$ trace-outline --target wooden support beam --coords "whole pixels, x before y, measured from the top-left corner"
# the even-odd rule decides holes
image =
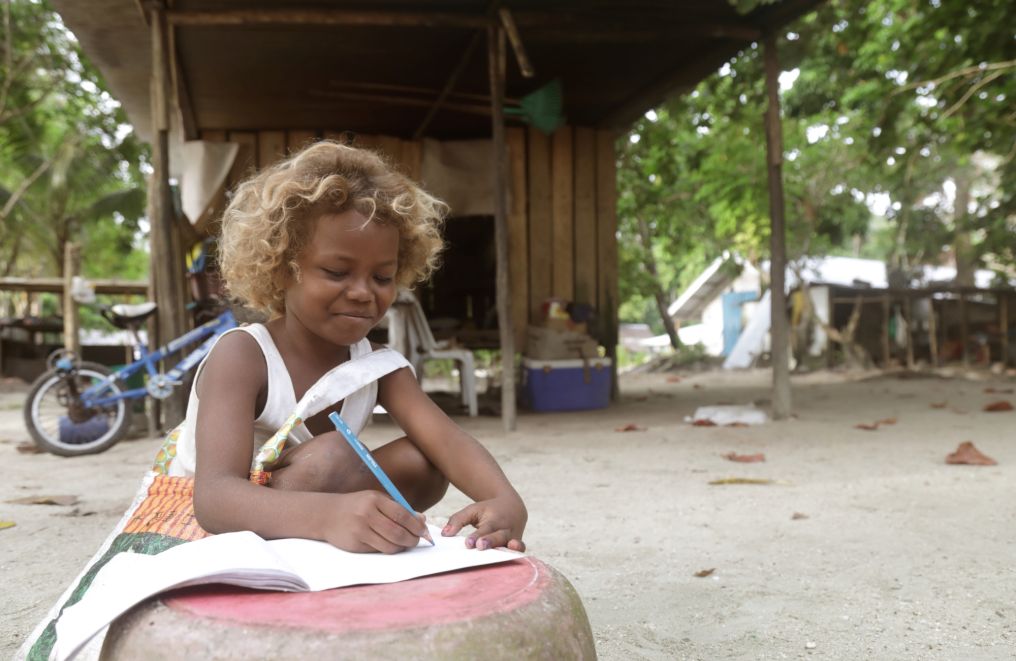
[[[536,75],[530,62],[513,17],[511,11],[505,7],[501,7],[498,11],[501,24],[511,44],[518,66],[523,77],[530,78]]]
[[[433,103],[441,94],[443,88],[438,88],[423,86],[373,82],[368,81],[331,80],[328,86],[335,91],[376,93],[381,94],[391,94],[403,97],[417,98]],[[489,94],[459,91],[453,90],[448,93],[449,98],[453,98],[463,101],[472,101],[484,104],[485,113],[489,114],[489,108],[490,98]],[[505,96],[505,103],[517,105],[521,99]],[[476,32],[478,40],[483,38],[483,32]]]
[[[0,281],[0,291],[19,291],[33,293],[49,292],[63,295],[64,289],[64,278],[36,278],[2,277]],[[114,294],[146,296],[148,292],[148,283],[144,281],[131,281],[111,279],[103,279],[99,280],[88,280],[97,294]]]
[[[490,107],[486,105],[443,101],[439,104],[434,100],[411,95],[380,94],[363,92],[331,90],[316,91],[312,90],[311,95],[334,100],[396,106],[428,108],[433,109],[435,113],[438,108],[449,111],[466,114],[488,116],[490,115]],[[425,132],[429,119],[426,125],[421,124]],[[421,138],[423,134],[418,128],[419,135]]]
[[[611,398],[616,401],[620,397],[617,363],[617,347],[619,339],[618,300],[619,275],[618,270],[616,195],[617,191],[616,174],[617,157],[615,147],[616,134],[611,131],[601,130],[596,133],[596,223],[598,282],[597,293],[598,299],[597,308],[600,324],[600,341],[604,345],[607,357],[611,359]]]
[[[198,130],[197,123],[186,77],[179,62],[179,55],[177,46],[175,29],[169,27],[169,46],[170,68],[172,76],[172,83],[175,94],[176,104],[179,111],[182,133],[185,140],[194,140],[198,138]]]
[[[764,59],[768,105],[765,117],[768,178],[771,225],[771,351],[773,380],[772,417],[777,420],[789,418],[792,410],[788,355],[789,326],[787,317],[785,283],[786,260],[783,187],[782,178],[782,135],[778,89],[779,64],[777,55],[775,34],[771,31],[764,36]]]
[[[507,190],[508,180],[503,103],[506,70],[505,35],[501,27],[489,26],[487,31],[488,41],[489,78],[491,91],[492,135],[494,151],[494,180],[493,185],[494,199],[496,266],[496,302],[502,363],[501,416],[505,431],[514,431],[516,426],[515,359],[515,345],[511,307]]]
[[[252,26],[290,26],[297,25],[320,26],[439,27],[482,29],[488,26],[491,20],[481,14],[461,14],[444,12],[372,11],[349,10],[280,8],[274,9],[178,10],[169,10],[167,14],[170,24],[195,27]]]
[[[80,356],[79,313],[78,304],[72,296],[72,279],[79,274],[81,265],[81,250],[80,245],[69,241],[65,246],[64,254],[63,293],[63,329],[64,349]]]
[[[158,334],[163,342],[181,336],[188,328],[184,305],[184,258],[169,182],[169,105],[171,93],[169,69],[167,25],[163,11],[158,5],[152,9],[150,25],[152,50],[151,62],[152,116],[153,133],[150,202],[152,276],[159,312],[157,316]],[[184,418],[186,403],[181,390],[166,400],[165,413],[167,425],[175,425]]]

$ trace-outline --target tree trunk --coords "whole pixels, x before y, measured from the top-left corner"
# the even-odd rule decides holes
[[[956,268],[955,283],[960,286],[975,286],[976,252],[972,245],[966,221],[971,194],[971,174],[966,168],[958,171],[953,175],[956,186],[953,217],[954,235],[953,245]]]
[[[647,222],[640,216],[637,220],[638,224],[640,241],[643,247],[644,265],[652,280],[653,293],[661,319],[670,340],[671,345],[675,350],[680,349],[681,345],[674,322],[668,311],[669,304],[666,294],[661,285],[654,255],[652,249],[652,234]]]

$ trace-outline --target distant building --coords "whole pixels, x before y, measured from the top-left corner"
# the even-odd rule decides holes
[[[760,269],[736,255],[728,253],[714,260],[680,295],[668,308],[669,314],[682,331],[693,332],[710,355],[730,356],[740,341],[750,341],[749,359],[764,349],[768,341],[769,305],[764,283],[768,280],[768,262],[763,262]],[[808,282],[812,309],[816,317],[828,326],[841,327],[842,310],[834,305],[838,300],[871,290],[887,290],[889,284],[886,266],[882,261],[848,257],[827,256],[803,258],[788,264],[786,278],[788,292],[798,289],[800,280]],[[951,284],[956,275],[956,268],[945,266],[924,266],[917,280],[908,284],[915,287],[931,287]],[[815,357],[827,351],[828,339],[820,324],[816,324],[808,336],[807,353]],[[990,287],[995,274],[985,269],[975,272],[975,285],[982,290]],[[755,319],[752,338],[742,338]],[[880,328],[871,331],[877,336],[872,340],[877,346]],[[765,308],[761,317],[755,318],[760,306]]]

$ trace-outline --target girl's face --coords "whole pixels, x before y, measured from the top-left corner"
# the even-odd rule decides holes
[[[300,276],[291,278],[285,297],[287,322],[295,322],[314,335],[335,345],[348,346],[362,340],[371,328],[383,317],[397,294],[395,279],[398,263],[399,233],[396,227],[368,221],[363,215],[353,209],[337,214],[326,214],[316,218],[309,242],[297,260]]]

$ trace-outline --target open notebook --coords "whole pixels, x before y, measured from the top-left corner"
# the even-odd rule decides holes
[[[501,549],[479,551],[465,548],[462,537],[443,538],[438,528],[429,526],[436,545],[421,541],[420,545],[403,553],[392,555],[349,553],[324,542],[301,539],[264,540],[253,532],[224,533],[180,545],[155,555],[120,553],[98,572],[86,596],[76,604],[65,609],[56,624],[58,636],[53,657],[59,660],[72,658],[92,637],[101,632],[117,617],[150,596],[175,588],[212,583],[221,583],[268,590],[297,591],[317,591],[353,585],[388,583],[470,567],[499,563],[520,558],[523,554]]]

